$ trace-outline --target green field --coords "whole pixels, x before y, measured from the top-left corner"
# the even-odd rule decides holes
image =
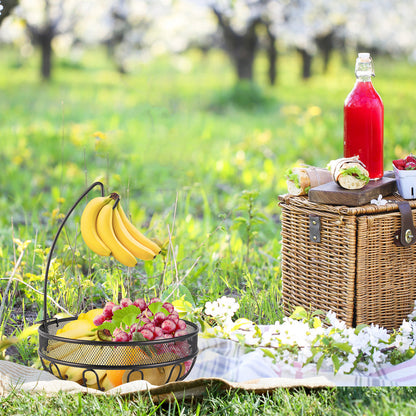
[[[260,323],[272,323],[282,315],[280,304],[280,248],[278,195],[285,192],[284,171],[300,161],[324,168],[329,160],[343,156],[343,102],[354,83],[354,55],[346,66],[335,55],[327,74],[322,74],[320,59],[316,59],[313,77],[307,81],[300,80],[300,62],[295,54],[280,55],[277,86],[268,86],[266,64],[261,55],[256,63],[256,85],[237,84],[228,61],[220,52],[201,53],[193,52],[179,58],[164,57],[143,65],[133,74],[118,75],[101,51],[91,51],[79,62],[57,59],[52,83],[39,82],[37,57],[23,62],[9,49],[0,49],[0,159],[2,170],[0,177],[0,243],[1,301],[5,308],[0,327],[6,334],[17,333],[43,312],[43,274],[48,250],[61,219],[85,188],[96,180],[103,181],[108,192],[119,191],[124,206],[138,226],[148,235],[169,243],[169,255],[126,271],[107,259],[98,258],[85,247],[79,234],[79,220],[83,204],[72,215],[55,251],[56,271],[49,276],[48,295],[74,314],[100,305],[105,301],[123,293],[131,297],[152,296],[178,283],[188,288],[198,306],[225,294],[236,296],[241,304],[239,314]],[[162,406],[164,414],[290,414],[410,414],[416,405],[413,389],[340,389],[320,391],[281,391],[269,396],[233,395],[211,392],[203,402]],[[385,169],[391,169],[391,160],[416,150],[413,113],[416,103],[413,66],[404,60],[376,56],[374,84],[385,104]],[[11,397],[0,399],[4,414],[50,414],[58,407],[71,414],[112,414],[116,411],[133,414],[163,414],[149,402],[61,396],[51,399],[17,393]],[[36,339],[19,344],[9,359],[36,366]],[[20,251],[12,239],[30,240],[19,268],[5,295],[6,285]],[[60,310],[50,302],[48,309],[52,314]]]

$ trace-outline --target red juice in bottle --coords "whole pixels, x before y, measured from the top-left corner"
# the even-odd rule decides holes
[[[347,97],[344,104],[344,157],[359,156],[360,160],[365,164],[369,173],[370,179],[380,179],[384,173],[383,153],[384,131],[384,108],[383,103],[379,95],[374,88],[371,79],[374,74],[371,57],[369,53],[360,53],[357,58],[355,72],[357,78],[354,87]]]

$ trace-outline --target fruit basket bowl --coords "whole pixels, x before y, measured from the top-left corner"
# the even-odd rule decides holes
[[[198,327],[191,322],[186,321],[186,334],[175,338],[144,341],[115,342],[111,341],[94,341],[65,338],[55,334],[56,332],[74,318],[52,319],[42,323],[39,328],[39,348],[38,353],[44,369],[61,378],[76,381],[85,386],[105,390],[115,386],[111,376],[118,373],[123,383],[135,380],[146,380],[155,385],[161,385],[171,381],[183,380],[190,372],[195,362],[198,351],[197,341],[198,337]]]
[[[100,340],[89,337],[70,337],[65,335],[70,332],[63,332],[64,328],[72,325],[77,326],[87,325],[85,320],[80,323],[77,317],[72,317],[60,319],[48,317],[47,306],[48,273],[54,249],[60,234],[67,220],[80,201],[98,184],[101,188],[101,193],[104,197],[104,188],[102,183],[96,181],[82,194],[66,215],[59,227],[51,246],[46,265],[44,287],[44,305],[43,318],[38,329],[39,337],[39,343],[38,354],[44,369],[60,378],[75,381],[85,386],[101,390],[107,390],[121,384],[136,380],[145,380],[154,385],[160,385],[173,381],[183,380],[190,372],[195,362],[198,352],[198,327],[192,322],[181,320],[181,330],[176,332],[174,337],[160,337],[150,340],[131,340],[124,342],[114,342],[114,340]]]

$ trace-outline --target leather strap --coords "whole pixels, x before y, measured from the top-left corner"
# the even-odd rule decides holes
[[[395,241],[396,245],[407,247],[415,243],[416,241],[416,230],[414,226],[413,221],[412,211],[410,205],[407,201],[398,202],[398,205],[401,216],[401,227],[399,231],[395,235]]]

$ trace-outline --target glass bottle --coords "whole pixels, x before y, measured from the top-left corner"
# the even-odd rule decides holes
[[[371,57],[369,53],[359,53],[356,62],[355,68],[356,82],[352,90],[348,95],[344,104],[344,157],[359,156],[360,160],[365,164],[369,173],[370,179],[378,179],[382,178],[384,173],[383,154],[384,130],[384,105],[379,95],[374,88],[370,77],[375,75]]]

